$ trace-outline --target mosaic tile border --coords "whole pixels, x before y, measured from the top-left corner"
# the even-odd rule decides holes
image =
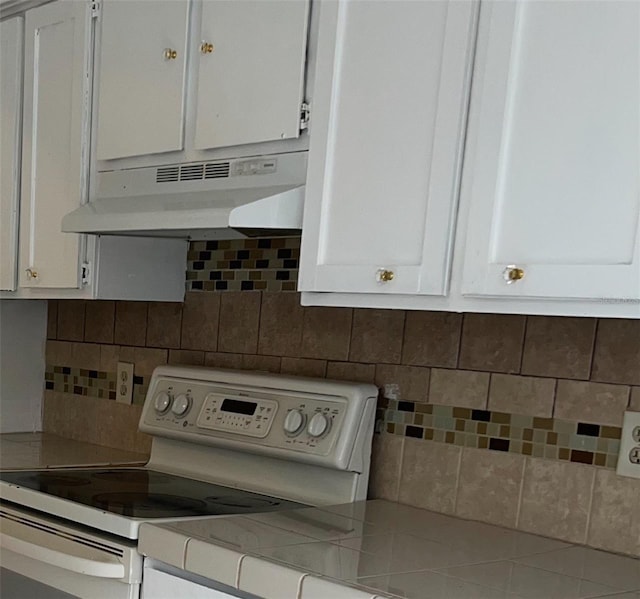
[[[187,291],[296,291],[300,252],[300,237],[285,237],[281,238],[262,238],[231,240],[193,241],[190,245],[187,260]]]
[[[117,374],[113,372],[81,369],[62,366],[47,365],[45,372],[45,389],[52,391],[112,400],[116,399]],[[149,383],[147,377],[134,376],[133,397],[132,405],[143,405]]]
[[[499,412],[400,400],[381,399],[378,408],[377,429],[396,435],[474,448],[494,450],[550,459],[580,463],[614,469],[617,463],[622,428],[617,427]],[[116,372],[90,370],[52,365],[47,365],[45,375],[45,390],[116,400]],[[143,406],[150,378],[135,375],[132,404]]]
[[[469,447],[507,452],[530,456],[581,463],[609,468],[616,468],[622,429],[618,427],[490,411],[397,400],[383,400],[378,410],[379,428],[396,435]]]

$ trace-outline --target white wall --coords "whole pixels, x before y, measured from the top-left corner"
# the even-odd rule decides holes
[[[0,433],[42,430],[42,400],[44,384],[45,360],[45,349],[47,326],[47,302],[35,300],[1,300],[0,305]]]

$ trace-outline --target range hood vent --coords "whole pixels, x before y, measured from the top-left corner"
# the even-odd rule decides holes
[[[290,234],[301,229],[307,161],[307,151],[284,154],[251,157],[211,162],[193,163],[99,172],[97,176],[97,190],[95,199],[66,215],[62,224],[63,231],[79,233],[219,239],[244,237],[258,234]]]
[[[179,166],[158,167],[156,171],[156,183],[166,183],[223,178],[228,178],[230,175],[230,161],[212,163],[190,164]]]

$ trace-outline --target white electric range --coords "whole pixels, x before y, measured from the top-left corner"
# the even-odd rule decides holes
[[[376,386],[253,372],[168,366],[154,370],[138,428],[154,436],[150,458],[143,468],[89,468],[48,471],[8,471],[0,473],[0,566],[0,593],[4,599],[44,596],[50,599],[73,597],[138,599],[143,575],[143,558],[136,549],[140,523],[212,517],[351,502],[366,498],[377,391]]]

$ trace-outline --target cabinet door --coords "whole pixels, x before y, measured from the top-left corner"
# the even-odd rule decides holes
[[[62,0],[28,11],[25,22],[25,50],[22,176],[20,227],[19,283],[21,287],[78,288],[80,240],[78,235],[61,232],[61,218],[79,205],[85,196],[86,174],[86,123],[88,118],[90,25],[89,3],[78,0]]]
[[[462,196],[471,204],[462,289],[464,294],[560,298],[640,298],[640,174],[640,2],[597,1],[572,1],[488,2],[482,4]]]
[[[303,94],[309,0],[204,0],[202,8],[200,40],[194,39],[193,43],[198,45],[196,59],[198,72],[195,141],[196,150],[299,137],[300,128],[300,113]]]
[[[317,73],[315,83],[302,246],[300,290],[446,295],[457,198],[459,169],[469,84],[469,75],[477,6],[474,2],[437,0],[428,2],[369,0],[344,0],[338,3],[323,3],[321,9]]]
[[[0,22],[0,290],[12,290],[16,289],[18,209],[20,172],[20,134],[22,86],[22,63],[23,19],[19,17]]]
[[[183,149],[183,137],[189,1],[185,0],[103,0],[100,17],[101,29],[97,83],[98,97],[97,158],[103,160],[179,150]]]

